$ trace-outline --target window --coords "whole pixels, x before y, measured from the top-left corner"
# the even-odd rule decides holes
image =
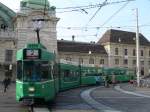
[[[119,48],[115,48],[115,55],[118,55],[119,54],[118,49]]]
[[[143,50],[141,50],[141,56],[143,56]]]
[[[126,64],[128,64],[128,59],[124,59],[124,64],[128,65]]]
[[[136,65],[136,60],[133,60],[132,63],[134,65]]]
[[[115,64],[118,65],[119,65],[119,59],[115,59]]]
[[[5,53],[5,62],[12,62],[13,50],[6,50]]]
[[[70,71],[71,70],[64,70],[64,77],[69,77]]]
[[[94,59],[92,58],[89,59],[89,64],[94,64]]]
[[[104,59],[100,59],[100,64],[104,64]]]
[[[144,67],[142,67],[141,70],[141,74],[143,77],[144,73]]]
[[[143,60],[140,62],[142,66],[143,64],[144,66],[144,61]]]
[[[148,65],[150,65],[150,59],[148,62]]]
[[[37,82],[41,81],[45,81],[51,79],[52,79],[52,68],[51,64],[47,61],[25,61],[23,64],[24,68],[23,69],[23,80],[26,81],[39,81]]]
[[[128,49],[124,49],[124,55],[128,55]]]
[[[71,58],[70,57],[66,57],[66,61],[71,61]]]
[[[17,79],[21,80],[22,78],[22,61],[17,61]]]
[[[66,68],[62,71],[64,74],[63,78],[64,82],[76,81],[79,80],[79,74],[78,70],[74,69],[75,70],[71,69],[73,70]]]
[[[133,49],[133,56],[136,56],[136,51],[137,50]]]
[[[79,58],[79,64],[83,64],[83,58]]]
[[[27,3],[28,2],[23,2],[22,0],[21,5],[21,7],[26,7]]]

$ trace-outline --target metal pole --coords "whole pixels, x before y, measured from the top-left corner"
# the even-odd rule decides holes
[[[36,31],[37,32],[37,36],[38,44],[40,44],[40,40],[39,33],[40,29],[37,28]]]
[[[136,70],[137,75],[136,73],[137,77],[137,86],[140,87],[140,57],[139,52],[140,48],[139,39],[139,32],[138,19],[138,10],[136,7],[136,44],[137,58],[137,62],[136,67],[137,65],[137,72]]]

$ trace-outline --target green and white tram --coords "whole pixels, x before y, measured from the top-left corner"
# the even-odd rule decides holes
[[[55,55],[54,54],[47,51],[45,47],[40,44],[26,44],[28,45],[24,48],[17,51],[17,70],[16,89],[16,100],[19,101],[23,100],[24,99],[41,99],[45,101],[49,101],[53,99],[56,93],[55,88],[57,88],[53,86],[57,85],[54,83],[53,74],[53,67],[55,59]]]

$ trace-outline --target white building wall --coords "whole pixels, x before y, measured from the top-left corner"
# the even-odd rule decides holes
[[[81,53],[77,52],[78,53],[70,52],[58,52],[59,58],[62,59],[66,60],[67,57],[70,57],[71,59],[71,61],[79,63],[79,58],[82,58],[83,60],[83,64],[89,64],[89,59],[92,58],[94,59],[94,64],[95,66],[104,67],[104,66],[107,67],[108,65],[108,59],[107,55],[99,54],[94,54],[90,55],[85,53]],[[100,59],[104,59],[104,63],[102,66],[100,63]]]

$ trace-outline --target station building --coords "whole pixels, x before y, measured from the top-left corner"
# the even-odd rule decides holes
[[[0,2],[0,6],[1,8],[0,15],[0,52],[1,50],[0,57],[0,77],[1,75],[0,82],[4,77],[6,75],[10,75],[14,81],[15,80],[16,64],[15,55],[17,50],[21,48],[25,47],[26,43],[37,43],[37,36],[35,30],[41,26],[40,31],[41,43],[45,45],[49,51],[53,52],[57,54],[57,59],[63,59],[76,62],[80,64],[91,64],[97,67],[123,67],[131,69],[136,71],[136,52],[135,33],[133,32],[124,31],[112,29],[106,31],[102,37],[100,37],[99,41],[95,43],[95,42],[90,43],[84,42],[78,42],[73,39],[72,41],[64,40],[57,40],[57,32],[56,27],[58,21],[59,23],[59,18],[56,17],[55,7],[50,5],[49,0],[22,0],[20,3],[20,11],[16,13]],[[145,76],[150,74],[150,42],[140,33],[140,61],[141,75]],[[36,26],[35,21],[35,20],[39,19],[44,20],[44,21]]]

